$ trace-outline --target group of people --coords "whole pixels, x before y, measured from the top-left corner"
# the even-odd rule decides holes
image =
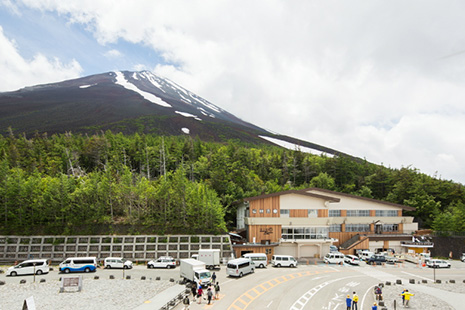
[[[216,281],[216,275],[213,271],[212,279],[212,283],[209,284],[206,290],[205,297],[204,294],[204,290],[199,283],[198,288],[195,282],[191,287],[191,291],[193,296],[193,302],[197,301],[198,305],[202,303],[202,298],[208,301],[207,304],[211,304],[213,299],[219,300],[220,289],[219,282]],[[190,300],[187,294],[183,300],[184,310],[189,310]]]
[[[347,310],[358,310],[358,304],[359,298],[355,291],[354,290],[352,298],[348,293],[346,300],[346,302]]]

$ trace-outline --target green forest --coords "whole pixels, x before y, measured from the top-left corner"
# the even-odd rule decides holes
[[[246,144],[234,140],[223,143],[204,142],[188,136],[125,135],[103,132],[97,135],[56,134],[51,136],[44,134],[31,137],[9,135],[0,137],[0,230],[1,234],[168,234],[219,234],[235,228],[235,203],[246,197],[292,189],[317,187],[416,207],[416,211],[406,214],[415,216],[421,227],[449,233],[465,231],[465,188],[462,184],[426,175],[411,167],[394,169],[372,164],[364,160],[341,156],[330,157],[313,155],[296,150],[289,150],[265,144],[259,146]]]

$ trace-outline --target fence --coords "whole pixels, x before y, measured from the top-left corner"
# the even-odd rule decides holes
[[[9,262],[31,258],[43,258],[58,262],[67,257],[74,257],[95,256],[101,259],[111,256],[121,257],[137,261],[146,261],[165,255],[179,259],[188,258],[197,253],[199,249],[220,249],[221,257],[230,257],[233,249],[228,235],[175,235],[169,236],[147,235],[134,235],[114,236],[102,235],[98,236],[89,235],[87,236],[0,236],[0,260]]]

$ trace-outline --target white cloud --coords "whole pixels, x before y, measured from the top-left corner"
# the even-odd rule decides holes
[[[460,147],[464,142],[460,136],[465,130],[465,92],[465,38],[459,29],[465,29],[465,20],[462,15],[465,3],[457,2],[440,5],[435,1],[422,1],[421,6],[416,3],[397,0],[387,2],[369,1],[254,1],[158,1],[116,2],[105,0],[60,1],[24,0],[23,4],[37,9],[57,12],[71,21],[85,25],[102,45],[123,40],[151,47],[163,55],[168,64],[153,64],[153,70],[245,120],[268,129],[324,145],[357,156],[396,167],[412,165],[429,174],[437,173],[444,178],[452,178],[465,183],[465,171],[459,169],[458,162],[465,155]]]
[[[124,56],[121,52],[115,49],[112,49],[105,52],[104,56],[108,58],[119,58]]]
[[[24,59],[20,54],[16,45],[15,41],[10,40],[4,35],[2,27],[0,27],[0,73],[0,91],[8,91],[26,86],[46,83],[78,77],[82,69],[78,62],[74,60],[67,64],[62,63],[58,58],[50,59],[41,54],[37,54],[31,59]]]

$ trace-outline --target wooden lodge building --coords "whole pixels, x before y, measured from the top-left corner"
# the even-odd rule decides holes
[[[236,257],[239,257],[246,253],[267,253],[269,260],[273,254],[291,255],[298,259],[307,258],[320,258],[329,252],[330,245],[337,245],[341,252],[347,254],[354,254],[357,249],[368,249],[372,251],[379,249],[394,249],[396,253],[405,253],[409,248],[405,244],[411,244],[412,236],[418,228],[418,224],[413,222],[413,217],[403,215],[403,211],[412,211],[416,208],[317,188],[309,188],[302,190],[292,190],[246,198],[240,202],[237,211],[237,227],[238,231],[246,234],[247,243],[233,245]]]

